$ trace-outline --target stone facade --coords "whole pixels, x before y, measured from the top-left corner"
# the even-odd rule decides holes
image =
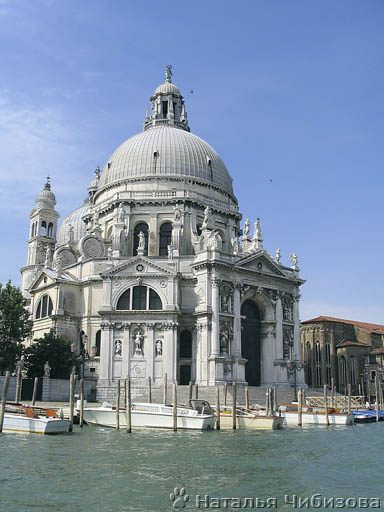
[[[99,396],[107,397],[114,380],[128,376],[143,388],[148,377],[158,386],[166,373],[169,380],[185,384],[190,380],[204,386],[228,382],[288,386],[287,360],[300,358],[299,314],[299,286],[304,282],[300,279],[296,254],[291,255],[292,266],[282,265],[279,249],[274,257],[264,249],[260,221],[255,221],[252,234],[249,219],[240,227],[241,215],[232,188],[232,179],[220,157],[205,141],[190,133],[184,101],[168,74],[166,82],[157,88],[151,99],[152,113],[147,112],[143,132],[129,139],[114,152],[102,171],[97,169],[85,203],[64,220],[55,239],[58,214],[54,209],[55,198],[47,182],[43,201],[39,199],[31,219],[50,213],[49,221],[54,225],[48,238],[40,232],[41,225],[31,229],[27,266],[22,269],[24,294],[29,300],[33,321],[33,339],[52,328],[71,339],[76,348],[87,352],[86,374],[98,377]],[[298,373],[298,382],[303,384],[303,372]],[[35,248],[41,246],[38,259]]]
[[[302,358],[305,364],[305,380],[309,387],[321,387],[325,384],[331,386],[332,378],[338,392],[345,393],[350,383],[354,395],[363,393],[367,395],[372,395],[376,373],[378,372],[380,380],[383,380],[384,326],[330,317],[321,316],[301,323],[301,342]]]

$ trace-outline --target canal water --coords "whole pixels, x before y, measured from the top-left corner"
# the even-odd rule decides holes
[[[131,434],[122,431],[86,426],[82,430],[76,425],[73,434],[51,436],[0,434],[0,512],[58,511],[63,512],[118,512],[122,511],[155,512],[178,510],[254,510],[268,499],[276,498],[277,510],[292,510],[294,497],[301,500],[320,494],[312,503],[318,511],[345,508],[366,510],[364,498],[373,505],[372,498],[379,498],[384,509],[384,494],[382,448],[384,433],[384,423],[340,427],[287,428],[283,430],[262,432],[240,431],[205,432],[135,431]],[[323,499],[330,500],[325,507]],[[345,501],[332,502],[333,498]],[[285,503],[285,494],[289,502]]]

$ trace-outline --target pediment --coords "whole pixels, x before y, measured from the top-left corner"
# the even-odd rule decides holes
[[[142,256],[138,256],[124,262],[109,270],[100,274],[102,278],[128,278],[140,276],[146,277],[151,276],[157,276],[161,275],[174,276],[175,272],[168,269],[164,266],[154,262],[148,258]]]
[[[237,262],[236,265],[237,268],[260,273],[266,273],[278,276],[285,277],[286,275],[273,260],[265,251],[259,251],[261,252],[246,256]]]
[[[67,272],[62,271],[59,277],[57,271],[50,269],[43,268],[38,274],[34,280],[29,288],[29,291],[32,292],[42,288],[45,288],[57,283],[65,281],[74,284],[78,283],[78,280],[73,276]]]
[[[41,270],[34,280],[29,288],[29,292],[35,291],[41,288],[44,288],[56,283],[56,279],[52,276],[48,274],[45,270]]]

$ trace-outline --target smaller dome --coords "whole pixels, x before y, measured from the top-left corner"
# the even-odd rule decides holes
[[[58,231],[57,238],[57,245],[59,246],[67,244],[70,239],[70,231],[73,230],[73,242],[77,242],[85,235],[86,231],[86,225],[82,219],[82,218],[86,213],[88,208],[88,204],[86,202],[84,205],[70,213],[63,221]]]
[[[181,95],[180,91],[179,90],[173,83],[166,81],[164,83],[157,87],[154,93],[154,95],[156,95],[160,93],[167,94]]]
[[[54,209],[54,208],[56,204],[56,200],[55,196],[51,190],[50,184],[47,180],[47,182],[44,186],[43,190],[39,193],[36,199],[36,207],[39,209],[46,208],[50,208]]]

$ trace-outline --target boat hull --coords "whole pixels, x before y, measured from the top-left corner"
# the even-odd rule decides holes
[[[302,425],[326,425],[326,419],[325,414],[321,414],[304,412],[302,414]],[[350,425],[354,423],[354,416],[345,414],[328,414],[329,425]],[[281,414],[284,419],[284,425],[297,426],[298,424],[298,412],[292,412],[282,411]]]
[[[132,428],[154,428],[173,429],[173,414],[164,413],[154,414],[150,412],[136,410],[132,410],[131,415],[131,422]],[[97,425],[107,427],[116,428],[116,410],[104,408],[84,408],[84,420],[89,424]],[[208,416],[190,416],[177,414],[177,429],[206,430],[213,429],[215,424],[215,417],[210,415]],[[127,417],[125,409],[119,412],[119,424],[122,429],[127,428]]]
[[[283,427],[284,418],[280,417],[264,416],[242,416],[238,415],[236,418],[236,429],[263,430],[275,430]],[[220,429],[233,429],[233,421],[232,414],[220,414]]]
[[[3,432],[10,433],[32,433],[50,435],[58,434],[68,432],[70,423],[68,420],[57,418],[47,418],[43,417],[35,418],[31,418],[17,414],[5,413],[3,427]]]

